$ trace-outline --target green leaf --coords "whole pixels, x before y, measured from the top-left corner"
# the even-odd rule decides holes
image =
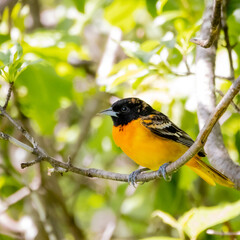
[[[86,0],[73,0],[75,6],[79,12],[84,13],[85,11],[85,4]]]
[[[124,50],[126,54],[130,57],[133,57],[137,58],[144,63],[148,63],[152,56],[158,52],[161,48],[162,47],[158,44],[155,48],[148,52],[142,50],[140,44],[136,42],[132,41],[122,41],[120,44],[120,45]],[[154,43],[156,43],[155,41]]]
[[[0,52],[0,60],[3,64],[4,65],[9,65],[10,61],[10,52],[9,51],[6,53]]]
[[[118,27],[122,29],[123,32],[128,32],[134,28],[136,24],[134,17],[134,13],[136,10],[144,7],[145,3],[143,0],[130,0],[126,1],[118,0],[114,0],[109,6],[104,9],[104,15],[105,19],[111,23],[113,25]]]
[[[20,44],[18,43],[16,44],[5,53],[1,52],[0,53],[0,60],[4,65],[8,65],[13,64],[13,63],[21,58],[23,53],[23,50]]]
[[[19,102],[20,101],[22,110],[26,116],[32,119],[38,126],[40,131],[44,134],[52,134],[55,125],[57,120],[55,114],[57,110],[61,105],[61,101],[65,98],[69,99],[71,96],[72,83],[63,78],[59,77],[51,66],[45,63],[36,64],[30,65],[18,76],[16,83],[18,87],[24,87],[26,90],[23,91],[26,93],[20,94]]]
[[[157,15],[157,7],[156,7],[158,0],[146,0],[146,4],[148,12],[150,13],[152,17],[156,17]]]
[[[240,9],[240,1],[238,0],[232,0],[228,2],[227,7],[227,15],[230,16],[231,16],[233,12],[237,9]]]
[[[235,144],[238,151],[239,157],[240,155],[240,143],[239,145],[240,141],[240,130],[236,132],[238,133],[235,134]]]
[[[15,77],[16,79],[17,74],[21,71],[21,67],[23,63],[20,59],[19,59],[9,66],[9,82],[12,82],[16,80]]]
[[[175,228],[178,232],[180,237],[183,238],[184,236],[184,234],[182,230],[182,227],[174,217],[167,213],[159,210],[158,210],[154,212],[153,212],[152,216],[154,217],[158,217],[159,218],[166,224],[172,227],[173,228]]]
[[[168,1],[169,0],[159,0],[158,3],[159,5],[157,11],[158,15],[162,14],[163,9],[166,4]]]
[[[145,79],[146,76],[141,77],[137,78],[135,82],[132,84],[132,88],[133,90],[137,90],[138,88]]]
[[[161,219],[162,219],[162,220],[164,223],[169,225],[174,228],[178,228],[178,224],[179,225],[176,219],[169,214],[165,212],[158,210],[154,212],[153,211],[152,217],[157,217]]]
[[[144,41],[141,45],[141,50],[148,52],[153,50],[159,47],[160,44],[159,41],[155,40],[148,40]]]
[[[142,69],[131,70],[127,71],[124,75],[121,76],[116,78],[112,84],[111,87],[112,88],[126,81],[136,78],[142,78],[142,77],[147,75],[149,73],[148,69],[146,69],[140,68]]]
[[[26,14],[23,14],[22,9],[22,5],[19,1],[13,8],[11,14],[11,18],[13,22],[15,27],[16,27],[22,32],[24,32],[25,28],[25,24],[24,23],[26,16]]]
[[[1,44],[9,40],[10,40],[10,35],[9,34],[5,35],[4,34],[0,34],[0,44]]]
[[[208,228],[213,226],[230,220],[236,217],[240,214],[240,201],[238,201],[234,203],[223,204],[213,207],[204,207],[196,208],[192,209],[186,213],[180,218],[178,222],[182,227],[183,229],[191,239],[196,239],[200,233],[204,231]]]
[[[13,56],[13,62],[20,59],[21,58],[23,54],[23,50],[21,45],[18,43],[16,44],[10,49],[11,53]]]

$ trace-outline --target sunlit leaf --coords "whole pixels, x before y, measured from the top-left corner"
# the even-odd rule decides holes
[[[168,1],[169,0],[160,0],[157,2],[158,6],[157,11],[158,15],[162,14],[163,9],[166,4]]]
[[[184,236],[183,232],[182,227],[174,217],[167,213],[159,210],[158,210],[154,212],[153,211],[152,217],[157,217],[161,219],[164,223],[172,227],[173,228],[175,228],[178,232],[180,237],[182,238]]]
[[[239,202],[225,204],[221,204],[217,206],[211,207],[205,207],[195,208],[186,213],[179,219],[179,223],[191,239],[196,239],[199,234],[208,228],[213,226],[230,220],[234,218],[240,214],[240,201],[238,201]]]
[[[156,17],[155,22],[156,25],[160,25],[164,24],[169,21],[170,21],[179,17],[185,17],[183,18],[188,17],[184,14],[185,13],[178,10],[173,10],[175,11],[169,11],[163,12],[160,16]]]
[[[27,90],[27,93],[19,99],[22,104],[23,113],[37,123],[42,133],[47,134],[51,134],[56,123],[56,111],[60,106],[61,100],[64,96],[64,98],[70,98],[71,94],[71,83],[67,81],[63,78],[59,77],[51,66],[45,63],[40,63],[28,66],[19,76],[16,83],[20,86],[25,86]]]
[[[20,31],[24,31],[25,27],[24,21],[26,16],[22,14],[21,9],[22,11],[22,6],[20,2],[18,2],[13,8],[11,15],[11,18],[14,23],[14,24]]]
[[[126,1],[118,0],[114,0],[110,5],[104,9],[104,13],[105,19],[111,23],[113,25],[118,27],[122,29],[122,31],[127,32],[131,30],[136,24],[135,20],[134,19],[134,13],[138,8],[142,8],[144,7],[145,1],[141,0],[130,0]]]
[[[147,75],[149,73],[148,69],[138,69],[134,70],[130,70],[126,72],[127,73],[121,76],[116,78],[114,82],[112,83],[111,87],[114,87],[122,83],[131,79],[138,78],[142,78],[142,77]]]
[[[141,50],[144,50],[142,51],[148,52],[154,50],[156,51],[157,48],[159,48],[160,42],[156,40],[147,40],[143,42],[140,46]]]
[[[6,53],[0,52],[0,61],[1,61],[3,65],[8,65],[10,62],[10,52],[9,51]]]
[[[145,63],[148,63],[151,57],[161,49],[161,46],[158,44],[155,48],[148,52],[142,50],[140,44],[136,42],[131,41],[122,41],[120,44],[120,45],[124,50],[126,54],[130,57],[134,57],[139,59],[141,61]],[[153,43],[156,44],[156,42]]]
[[[22,46],[18,43],[14,45],[10,50],[10,51],[13,56],[13,60],[15,63],[15,61],[20,59],[21,58],[23,54],[23,50]]]
[[[164,223],[169,225],[174,228],[178,228],[179,226],[177,225],[179,225],[176,219],[169,214],[165,212],[158,210],[154,212],[153,211],[152,217],[157,217],[161,219]]]
[[[145,80],[145,76],[141,77],[138,77],[134,83],[132,84],[132,88],[135,90],[138,88],[141,83]]]

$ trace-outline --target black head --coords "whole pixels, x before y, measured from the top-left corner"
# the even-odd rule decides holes
[[[111,116],[114,124],[114,126],[123,125],[125,125],[134,120],[142,116],[146,116],[150,114],[155,111],[152,107],[143,101],[137,98],[127,98],[119,100],[113,104],[111,108],[108,109],[101,112],[103,114]]]

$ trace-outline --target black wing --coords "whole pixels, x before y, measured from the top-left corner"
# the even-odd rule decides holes
[[[190,147],[194,142],[190,136],[185,132],[179,128],[173,123],[169,120],[167,116],[161,113],[156,111],[156,113],[146,116],[142,117],[142,124],[152,132],[157,135],[164,138],[170,139],[174,141],[182,144],[188,147]],[[203,149],[197,154],[202,157],[206,155]]]

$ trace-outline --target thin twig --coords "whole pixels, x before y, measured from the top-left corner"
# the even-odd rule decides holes
[[[33,165],[42,161],[43,160],[42,156],[38,156],[37,159],[33,160],[33,161],[21,163],[21,168],[23,169],[27,167],[29,167]]]
[[[225,76],[215,75],[215,78],[223,79],[231,81],[235,80],[234,79],[234,77],[232,76],[227,76],[229,77]]]
[[[0,211],[0,215],[4,212],[12,205],[18,202],[27,196],[31,193],[31,190],[27,187],[26,186],[22,188],[11,195],[3,201],[1,203]]]
[[[183,77],[191,75],[195,75],[197,73],[193,72],[190,72],[180,73],[172,71],[171,70],[171,74],[172,74],[179,77]],[[217,78],[231,81],[231,83],[234,79],[234,77],[229,76],[225,76],[215,75],[215,78]]]
[[[171,74],[172,74],[179,77],[183,77],[191,75],[195,75],[195,73],[193,72],[188,72],[180,73],[172,71],[171,70]]]
[[[14,82],[10,82],[9,86],[10,84],[8,91],[5,103],[3,106],[3,108],[5,111],[7,107],[10,99],[11,98],[11,94],[13,89]]]
[[[221,19],[221,10],[222,0],[215,0],[214,5],[213,14],[211,22],[211,26],[208,39],[204,39],[194,38],[190,40],[192,42],[196,44],[202,46],[200,47],[208,48],[212,46],[218,36],[219,31],[220,27]]]
[[[240,231],[234,232],[222,232],[216,231],[212,229],[209,229],[205,232],[210,235],[226,236],[240,236]]]
[[[190,75],[191,73],[190,68],[187,61],[187,56],[185,55],[183,55],[183,61],[185,65],[187,70],[187,74]]]
[[[38,146],[38,144],[34,139],[28,132],[27,130],[26,130],[19,124],[4,110],[2,106],[0,106],[0,110],[1,114],[7,118],[14,126],[17,130],[21,132],[24,137],[32,144],[33,148],[34,151],[38,151],[38,153],[42,156],[46,156],[46,154],[44,150]]]
[[[11,136],[2,132],[0,132],[0,138],[2,139],[10,142],[16,146],[22,148],[27,151],[31,153],[35,150],[34,149],[18,140]]]
[[[235,101],[231,101],[231,104],[234,108],[236,112],[240,114],[240,108],[233,102]],[[224,97],[224,93],[220,90],[217,89],[216,92],[218,92],[221,97]]]
[[[233,66],[232,51],[232,47],[230,43],[229,37],[228,30],[226,11],[227,0],[223,0],[221,15],[222,15],[221,24],[221,26],[223,30],[225,38],[227,51],[228,53],[230,68],[230,75],[233,79],[234,77],[234,70]]]

